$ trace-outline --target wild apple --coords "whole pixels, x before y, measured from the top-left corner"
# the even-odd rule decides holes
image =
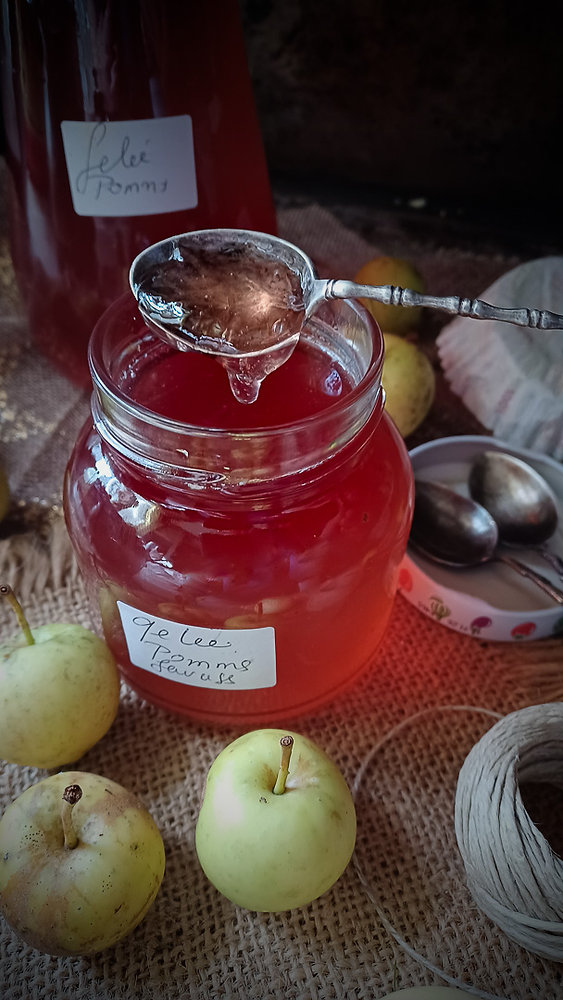
[[[116,663],[107,645],[91,631],[77,624],[52,623],[31,630],[21,608],[10,587],[1,585],[0,593],[11,605],[20,623],[20,632],[11,641],[0,646],[0,758],[19,765],[50,769],[75,762],[107,732],[114,720],[118,709],[120,685]]]
[[[110,947],[134,929],[144,917],[157,895],[164,874],[165,856],[161,835],[150,814],[136,796],[115,782],[96,774],[69,771],[50,776],[29,787],[8,806],[0,822],[0,911],[16,933],[30,946],[51,955],[89,955]]]
[[[211,764],[195,833],[196,851],[203,870],[213,885],[232,902],[249,910],[271,912],[287,910],[308,904],[328,890],[342,874],[350,859],[355,845],[356,818],[353,800],[343,775],[320,747],[304,736],[275,729],[262,729],[245,734],[226,747]]]

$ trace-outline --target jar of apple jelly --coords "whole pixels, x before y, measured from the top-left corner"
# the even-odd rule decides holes
[[[144,324],[132,295],[116,300],[96,325],[90,343],[90,367],[93,380],[92,417],[80,433],[64,478],[67,524],[93,604],[127,683],[148,701],[195,719],[246,724],[271,722],[307,712],[336,696],[372,664],[390,614],[412,514],[412,474],[405,445],[385,411],[380,381],[383,351],[380,331],[361,306],[343,299],[325,303],[307,323],[289,360],[265,379],[254,404],[239,403],[232,394],[224,368],[216,358],[193,351],[180,352],[154,335]]]

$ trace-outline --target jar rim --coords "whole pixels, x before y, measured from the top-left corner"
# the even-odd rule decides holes
[[[301,426],[306,427],[318,421],[323,415],[352,407],[373,381],[380,382],[384,350],[384,343],[380,328],[367,309],[353,300],[338,300],[341,304],[350,308],[361,317],[372,334],[372,356],[366,371],[360,380],[344,396],[337,398],[320,411],[292,420],[276,424],[265,424],[249,427],[243,424],[229,427],[215,426],[204,427],[162,415],[130,397],[115,381],[111,374],[108,364],[103,362],[104,346],[103,340],[111,333],[113,316],[120,312],[127,304],[131,305],[139,324],[139,329],[151,343],[158,343],[158,339],[145,324],[130,293],[126,292],[107,309],[95,325],[88,345],[88,360],[92,381],[95,388],[100,390],[115,404],[127,411],[131,416],[144,418],[154,427],[166,431],[185,433],[191,431],[201,436],[243,435],[249,438],[256,438],[282,432],[286,429],[295,430]]]
[[[94,424],[101,438],[122,457],[154,475],[192,482],[193,486],[257,484],[268,480],[301,476],[340,454],[348,443],[355,439],[372,415],[383,411],[381,372],[383,361],[383,338],[375,321],[359,303],[341,299],[329,300],[324,319],[315,321],[310,338],[324,336],[328,344],[338,344],[342,362],[354,367],[355,384],[346,393],[316,412],[284,423],[233,427],[199,426],[162,415],[132,399],[119,383],[119,376],[131,369],[151,344],[156,350],[162,342],[147,328],[132,296],[126,293],[109,307],[95,326],[89,345],[89,363],[94,388],[91,405]],[[342,316],[347,318],[349,325],[345,336],[340,336]]]

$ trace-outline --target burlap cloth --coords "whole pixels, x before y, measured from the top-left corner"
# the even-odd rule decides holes
[[[0,995],[3,1000],[44,1000],[61,997],[151,1000],[234,997],[244,1000],[268,997],[290,1000],[369,1000],[408,985],[463,983],[481,996],[517,1000],[562,1000],[563,968],[522,950],[477,911],[467,891],[453,832],[453,803],[457,773],[467,752],[494,720],[480,712],[440,706],[477,706],[503,713],[525,705],[563,697],[562,647],[556,639],[519,646],[487,643],[452,632],[420,614],[399,595],[386,637],[369,671],[345,696],[314,715],[287,723],[320,743],[338,764],[352,787],[362,768],[357,795],[359,830],[355,858],[336,886],[321,899],[298,911],[267,916],[238,909],[218,894],[200,871],[194,849],[194,829],[207,769],[215,756],[239,731],[199,725],[166,715],[123,687],[119,716],[107,736],[79,762],[82,769],[101,773],[129,787],[143,799],[163,833],[167,855],[166,875],[156,902],[138,929],[113,949],[89,959],[53,959],[26,947],[0,920]],[[1,260],[0,378],[1,454],[12,485],[13,507],[2,527],[0,573],[21,595],[33,626],[56,618],[94,626],[60,516],[60,492],[64,466],[77,430],[88,411],[88,394],[72,387],[30,349],[29,333],[15,292],[4,239]],[[379,234],[369,242],[319,206],[280,209],[280,233],[298,243],[336,276],[348,276],[376,250],[407,255],[421,266],[433,291],[475,295],[517,260],[424,244],[396,229],[390,217],[371,218]],[[417,439],[479,429],[440,383],[436,404]],[[43,773],[7,765],[0,776],[0,809]],[[542,794],[530,800],[555,838],[561,828],[561,801],[542,812]],[[8,610],[0,608],[0,640],[14,631]],[[388,733],[391,737],[370,757],[370,750]],[[397,733],[393,727],[415,715]],[[432,335],[423,344],[432,354]]]

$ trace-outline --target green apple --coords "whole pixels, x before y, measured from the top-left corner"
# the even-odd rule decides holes
[[[320,747],[304,736],[276,729],[262,729],[245,734],[226,747],[217,757],[210,768],[195,834],[196,851],[203,870],[213,885],[236,905],[255,911],[273,912],[287,910],[306,905],[330,889],[346,868],[355,846],[356,818],[353,800],[343,775]]]
[[[165,855],[161,835],[150,814],[137,797],[117,783],[97,774],[70,771],[50,776],[29,787],[8,806],[0,822],[0,911],[16,933],[30,946],[51,955],[90,955],[114,945],[138,925],[154,901],[164,875]]]
[[[108,731],[118,711],[120,688],[119,675],[114,658],[106,644],[88,629],[76,624],[53,623],[31,630],[10,587],[0,585],[0,593],[12,605],[21,627],[17,636],[0,646],[0,758],[19,765],[50,769],[75,762]]]

